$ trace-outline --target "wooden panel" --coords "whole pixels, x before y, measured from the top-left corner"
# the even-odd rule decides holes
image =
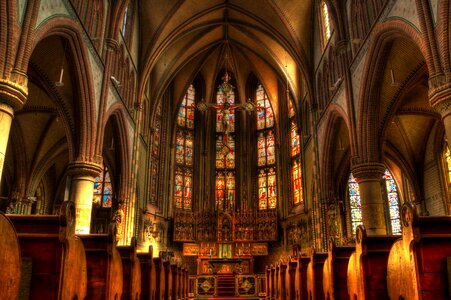
[[[137,242],[135,236],[131,240],[131,246],[118,246],[117,249],[121,257],[122,265],[123,286],[122,293],[122,299],[139,299],[141,292],[141,264],[137,256]]]
[[[405,299],[449,299],[449,293],[447,282],[446,259],[451,256],[451,217],[419,217],[413,204],[405,203],[402,208],[402,224],[403,228],[402,239],[398,240],[393,246],[390,252],[388,261],[387,280],[388,295],[392,299],[400,299],[401,297]]]
[[[390,250],[393,244],[400,237],[396,236],[367,236],[364,226],[360,225],[356,231],[356,248],[349,260],[347,275],[348,294],[351,299],[364,300],[368,299],[373,300],[388,299],[387,286],[387,263]]]
[[[323,271],[324,263],[327,258],[327,253],[318,253],[314,250],[312,250],[310,261],[308,265],[307,272],[307,283],[308,299],[315,300],[320,300],[325,299],[323,289]]]
[[[0,264],[1,268],[0,277],[0,299],[17,299],[20,285],[20,251],[19,244],[15,230],[10,220],[2,213],[0,213]]]
[[[324,264],[323,271],[323,284],[324,294],[326,298],[331,300],[336,299],[345,299],[348,297],[347,284],[347,275],[348,265],[349,259],[351,255],[355,248],[353,247],[336,247],[332,240],[329,244],[328,252],[328,256]]]
[[[153,247],[149,245],[149,249],[147,253],[138,253],[137,256],[140,262],[141,266],[141,299],[153,299],[152,296],[155,297],[155,268],[153,264]]]

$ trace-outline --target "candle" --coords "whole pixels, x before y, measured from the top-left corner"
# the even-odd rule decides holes
[[[212,249],[210,247],[210,257],[212,254]]]
[[[241,254],[241,249],[239,249],[239,257]]]

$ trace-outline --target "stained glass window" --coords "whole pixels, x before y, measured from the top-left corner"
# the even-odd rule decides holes
[[[175,208],[191,209],[193,184],[192,186],[192,173],[188,171],[183,172],[181,169],[177,169],[175,175],[175,181],[174,188],[175,186],[174,195]]]
[[[398,235],[402,233],[401,227],[399,207],[399,202],[397,189],[396,184],[391,174],[388,169],[386,169],[384,175],[386,186],[388,205],[391,227],[392,234]]]
[[[276,162],[275,149],[274,120],[274,114],[268,97],[262,85],[258,85],[256,92],[257,112],[257,161],[259,169],[258,172],[258,206],[260,210],[275,209],[277,204],[276,181],[276,174],[274,166]]]
[[[235,169],[235,143],[234,139],[232,135],[228,135],[226,142],[223,135],[218,135],[216,142],[216,169],[223,169],[225,168],[230,169]]]
[[[300,154],[300,138],[298,132],[298,128],[295,121],[293,120],[291,120],[291,127],[290,131],[291,141],[291,157],[296,156]]]
[[[235,151],[235,129],[236,123],[234,106],[235,102],[235,96],[233,87],[228,81],[231,77],[226,73],[223,78],[224,82],[218,88],[216,96],[217,111],[216,112],[216,142],[215,146],[216,152],[216,160],[215,164],[216,170],[215,195],[216,207],[219,210],[232,209],[235,201],[235,166],[236,162]]]
[[[274,125],[274,114],[268,97],[262,85],[259,85],[256,92],[257,106],[257,130],[260,130],[268,128],[272,128]]]
[[[112,206],[112,201],[113,193],[111,181],[110,176],[108,169],[105,164],[103,164],[101,173],[95,178],[94,187],[94,192],[93,203],[105,208],[108,208]]]
[[[192,84],[190,85],[185,94],[181,104],[177,118],[177,126],[175,148],[175,159],[177,167],[175,172],[174,195],[174,202],[175,208],[184,209],[192,209],[193,179],[193,173],[192,169],[194,162],[194,129],[195,107],[195,90]]]
[[[264,170],[260,170],[258,177],[258,206],[260,210],[275,209],[277,204],[277,194],[276,175],[274,169],[270,168],[268,171]]]
[[[194,104],[195,90],[193,86],[194,85],[190,85],[183,99],[180,107],[178,116],[177,121],[178,126],[190,129],[194,129],[194,116],[195,108]]]
[[[362,213],[359,186],[358,182],[356,178],[355,179],[351,173],[348,180],[348,189],[350,205],[351,213],[352,231],[355,236],[356,231],[356,227],[359,225],[363,225]]]
[[[301,169],[299,164],[295,161],[293,161],[292,171],[293,185],[294,201],[294,205],[296,205],[302,203],[303,199],[302,182]]]
[[[321,9],[323,25],[323,32],[326,43],[327,42],[331,36],[331,30],[329,14],[327,5],[324,0],[321,4]]]
[[[288,109],[290,121],[290,139],[291,161],[291,166],[293,187],[293,205],[297,205],[303,203],[302,177],[301,160],[301,152],[300,137],[298,133],[298,127],[296,123],[295,116],[295,111],[292,103],[292,99],[288,96]]]

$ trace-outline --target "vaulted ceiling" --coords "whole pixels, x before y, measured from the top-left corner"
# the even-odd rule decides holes
[[[267,89],[272,90],[269,82],[264,82],[265,78],[288,80],[293,96],[297,99],[307,91],[301,91],[302,86],[309,86],[308,77],[312,53],[312,38],[314,18],[312,0],[168,0],[143,0],[139,3],[141,62],[145,78],[151,82],[152,97],[158,97],[164,92],[170,83],[175,83],[176,92],[185,90],[188,83],[197,75],[201,75],[206,83],[206,97],[212,96],[211,90],[215,86],[214,82],[222,69],[227,69],[235,79],[238,87],[243,86],[251,72],[264,84]],[[277,81],[271,80],[272,84]]]

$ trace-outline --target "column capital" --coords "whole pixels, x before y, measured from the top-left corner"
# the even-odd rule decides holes
[[[68,168],[68,173],[73,176],[90,176],[95,177],[99,175],[102,170],[101,166],[99,164],[91,162],[81,161],[74,161],[69,163]]]
[[[430,105],[439,113],[443,116],[442,117],[451,113],[451,82],[440,85],[432,87],[431,85],[428,93]]]
[[[119,42],[115,39],[111,38],[106,38],[105,41],[107,49],[111,51],[116,51],[119,46]]]
[[[354,165],[351,170],[353,174],[353,176],[361,181],[374,180],[381,180],[386,168],[384,164],[377,162],[371,162],[367,163],[363,163]]]
[[[28,90],[27,83],[28,81],[26,73],[15,71],[11,75],[12,78],[17,80],[5,79],[0,79],[0,103],[11,107],[15,111],[20,110],[26,102],[28,95]]]

